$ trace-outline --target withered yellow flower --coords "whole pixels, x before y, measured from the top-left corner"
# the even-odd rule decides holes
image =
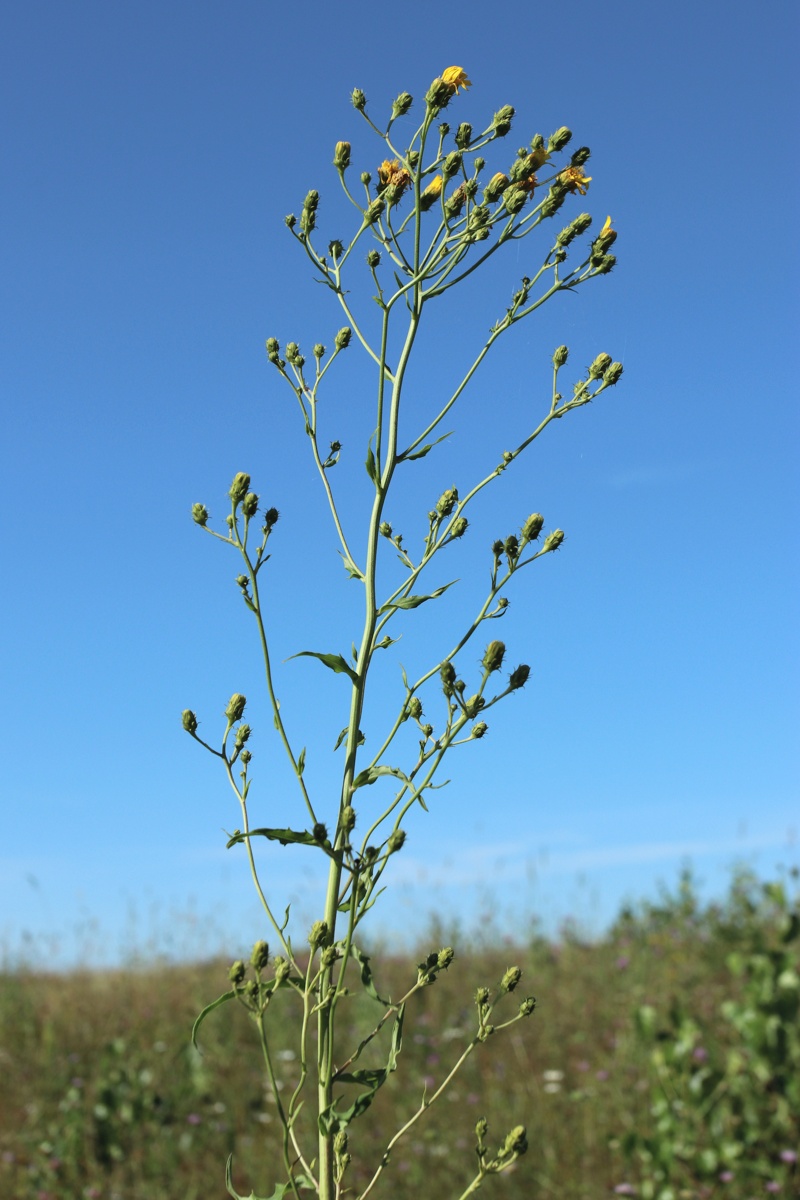
[[[378,176],[381,186],[387,186],[393,184],[396,186],[405,187],[411,179],[406,169],[401,166],[398,159],[392,160],[384,160],[378,168]]]
[[[444,70],[441,77],[444,82],[454,88],[456,93],[462,88],[465,90],[471,86],[471,82],[468,78],[463,68],[458,66],[451,66]]]
[[[592,177],[586,177],[581,167],[573,166],[568,167],[559,174],[558,178],[568,189],[572,194],[576,191],[583,195],[585,195]]]

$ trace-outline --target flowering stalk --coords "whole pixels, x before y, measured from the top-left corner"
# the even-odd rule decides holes
[[[324,253],[318,244],[319,192],[308,191],[299,216],[285,218],[290,232],[340,307],[344,321],[330,353],[318,342],[309,360],[296,343],[267,339],[267,357],[294,395],[347,573],[363,586],[364,622],[349,660],[335,652],[299,650],[349,681],[348,718],[335,748],[345,747],[337,798],[312,797],[304,779],[306,749],[297,750],[276,696],[259,581],[279,514],[275,508],[262,509],[245,472],[234,476],[225,533],[210,529],[206,506],[193,506],[195,523],[239,552],[245,567],[237,582],[243,601],[255,618],[276,731],[292,767],[308,817],[309,828],[252,827],[248,811],[251,755],[245,696],[231,697],[220,749],[200,738],[195,713],[184,712],[183,728],[221,761],[240,807],[241,823],[227,843],[245,847],[254,884],[281,951],[272,959],[264,942],[253,948],[251,979],[240,962],[230,968],[230,989],[200,1013],[194,1033],[211,1010],[233,999],[254,1019],[283,1134],[282,1171],[273,1198],[312,1190],[323,1200],[357,1194],[345,1184],[351,1158],[347,1129],[367,1112],[375,1095],[398,1065],[406,1005],[453,962],[451,948],[433,952],[417,966],[417,979],[399,1002],[381,998],[356,937],[406,839],[406,816],[417,803],[424,809],[446,754],[487,736],[487,712],[526,684],[531,670],[524,663],[503,674],[506,646],[490,638],[470,687],[458,668],[461,653],[488,621],[502,619],[509,602],[503,593],[517,572],[557,551],[565,537],[559,528],[543,537],[544,518],[537,512],[490,548],[490,589],[471,620],[414,683],[405,674],[396,717],[375,754],[364,760],[361,734],[373,656],[391,646],[398,614],[441,600],[453,583],[424,584],[440,554],[468,535],[471,508],[487,486],[509,468],[552,423],[595,399],[619,380],[623,366],[601,353],[565,398],[558,385],[569,351],[562,345],[553,356],[552,390],[534,427],[464,490],[447,486],[427,514],[420,550],[409,547],[384,516],[395,475],[448,437],[440,428],[499,339],[555,296],[608,273],[617,261],[609,251],[617,235],[608,218],[590,247],[574,253],[593,220],[583,212],[544,242],[539,265],[518,284],[504,313],[431,419],[408,442],[400,443],[399,424],[408,370],[426,310],[510,243],[528,238],[592,182],[583,169],[590,152],[583,146],[564,164],[554,162],[573,136],[564,126],[546,140],[537,134],[504,171],[486,172],[486,157],[509,132],[515,115],[510,105],[497,111],[481,133],[464,120],[453,134],[439,115],[471,85],[462,67],[448,67],[428,87],[420,123],[404,149],[394,133],[415,103],[406,91],[395,99],[385,130],[372,121],[363,91],[353,91],[352,105],[383,143],[377,170],[361,172],[362,197],[348,180],[353,155],[350,142],[337,142],[332,160],[347,199],[358,215],[350,242],[333,239]],[[319,403],[327,373],[353,343],[360,344],[376,368],[376,407],[365,463],[373,492],[362,543],[344,526],[331,479],[345,452],[337,440],[325,451],[319,432]],[[253,843],[257,837],[315,849],[328,863],[324,899],[303,953],[295,950],[289,930],[289,908],[280,921],[259,879]],[[526,997],[513,1015],[496,1024],[489,1018],[519,982],[520,970],[511,967],[493,998],[484,986],[476,992],[477,1027],[441,1082],[391,1138],[359,1196],[366,1200],[389,1169],[393,1147],[443,1093],[468,1057],[501,1030],[533,1013],[535,1000]],[[298,1004],[299,1076],[287,1101],[280,1098],[271,1049],[268,1007],[279,991]],[[336,1013],[350,995],[353,970],[382,1013],[354,1049],[337,1044]],[[485,1121],[477,1127],[479,1169],[460,1196],[471,1195],[488,1175],[503,1172],[525,1153],[528,1143],[521,1125],[510,1132],[494,1156],[487,1150]],[[380,313],[378,336],[373,340],[346,276],[363,245]],[[358,840],[353,833],[369,787],[383,779],[394,780],[394,793]],[[378,594],[378,565],[390,546],[405,573],[386,595]],[[388,757],[406,728],[417,728],[419,748],[402,767]],[[358,1062],[366,1046],[388,1038],[386,1068],[362,1069]],[[438,729],[426,715],[425,705],[439,708]],[[228,1162],[227,1191],[237,1198]],[[313,1130],[304,1121],[310,1108],[315,1114]],[[309,1031],[316,1022],[316,1052]]]

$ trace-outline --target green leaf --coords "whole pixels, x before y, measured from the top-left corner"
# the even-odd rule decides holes
[[[312,833],[307,831],[298,832],[290,829],[270,828],[258,828],[245,833],[240,832],[232,835],[225,847],[230,848],[235,844],[246,841],[249,837],[258,836],[263,836],[271,840],[277,841],[284,845],[291,843],[319,846],[320,844],[314,837]]]
[[[411,461],[423,458],[438,444],[447,438],[451,436],[453,431],[449,431],[438,438],[433,442],[426,444],[419,449],[411,452],[406,451],[398,456],[398,461]]]
[[[354,780],[352,786],[354,790],[360,787],[372,785],[379,777],[386,775],[391,775],[401,780],[407,784],[411,784],[405,773],[399,768],[386,765],[372,766],[361,771]]]
[[[370,967],[371,957],[358,948],[354,943],[351,943],[350,952],[352,957],[356,960],[359,965],[362,985],[370,996],[387,1007],[391,1005],[391,1001],[381,997],[377,991],[373,980],[371,966]]]
[[[275,1189],[270,1197],[258,1197],[252,1190],[249,1196],[245,1197],[240,1195],[233,1187],[232,1180],[232,1166],[233,1154],[230,1154],[227,1161],[225,1175],[226,1189],[231,1197],[235,1200],[282,1200],[291,1186],[290,1184],[277,1184]]]
[[[397,1067],[397,1058],[402,1048],[402,1036],[405,1004],[400,1005],[393,1027],[389,1059],[387,1065],[387,1071],[390,1073],[395,1071]]]
[[[203,1009],[196,1019],[193,1025],[191,1035],[191,1042],[195,1049],[199,1050],[196,1038],[200,1025],[209,1014],[224,1003],[235,998],[237,993],[234,989],[225,993],[212,1002]]]
[[[427,595],[409,595],[387,604],[383,605],[378,611],[378,615],[391,611],[400,609],[407,610],[415,609],[428,600],[438,598],[459,580],[455,580]]]
[[[345,726],[340,733],[333,750],[336,751],[346,738],[349,726]],[[357,738],[357,745],[359,746],[363,745],[366,739],[362,732],[358,729]]]
[[[298,758],[297,767],[297,772],[298,776],[302,777],[304,771],[306,754],[306,749],[307,748],[303,747]]]
[[[377,1092],[397,1066],[397,1058],[402,1046],[402,1033],[404,1013],[404,1005],[400,1005],[393,1027],[391,1044],[386,1068],[366,1068],[338,1075],[337,1079],[341,1082],[367,1086],[367,1090],[359,1095],[350,1107],[341,1111],[337,1110],[335,1101],[319,1115],[319,1127],[326,1135],[337,1129],[342,1130],[369,1108]],[[357,1051],[356,1058],[364,1044]]]
[[[337,654],[329,654],[307,651],[303,651],[289,657],[293,658],[305,656],[313,657],[317,659],[336,673],[346,673],[354,684],[357,680],[356,673],[352,670],[341,655]]]
[[[377,485],[377,469],[375,457],[371,444],[368,447],[367,457],[365,463],[367,473],[373,483]]]

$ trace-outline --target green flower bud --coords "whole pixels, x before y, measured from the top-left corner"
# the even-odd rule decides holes
[[[447,155],[441,168],[444,179],[448,179],[457,174],[461,167],[462,161],[462,156],[460,151],[456,150]]]
[[[340,141],[336,143],[333,160],[333,164],[341,173],[350,166],[351,144],[345,141]]]
[[[488,727],[485,722],[477,722],[472,728],[470,736],[476,739],[481,739],[486,734]]]
[[[456,90],[454,86],[446,82],[441,78],[437,76],[433,81],[425,96],[426,105],[434,114],[446,107],[452,97],[456,94]]]
[[[250,963],[256,971],[261,971],[267,965],[269,958],[269,948],[266,941],[260,940],[254,944],[250,959]]]
[[[543,552],[556,551],[564,541],[565,535],[563,530],[557,529],[547,537],[543,546]]]
[[[463,150],[468,147],[472,138],[472,125],[467,122],[461,122],[458,127],[455,134],[455,143],[459,150]]]
[[[343,829],[348,833],[352,831],[356,824],[356,813],[354,809],[351,805],[346,805],[342,812],[340,824]]]
[[[514,563],[519,556],[519,543],[516,535],[510,535],[506,540],[504,544],[504,550],[510,561]]]
[[[413,104],[413,97],[407,92],[403,92],[393,101],[392,108],[392,118],[393,120],[406,114]]]
[[[366,187],[368,187],[371,181],[372,176],[370,172],[365,171],[361,173],[360,178],[361,183]]]
[[[509,105],[505,105],[494,116],[492,122],[492,126],[495,136],[500,137],[506,136],[510,130],[512,121],[515,114],[515,109]]]
[[[543,217],[552,217],[562,206],[568,193],[566,188],[557,179],[551,186],[547,196],[543,202],[540,210]]]
[[[300,228],[305,233],[309,233],[315,228],[316,220],[316,213],[319,202],[319,193],[313,189],[308,192],[304,202],[300,220]]]
[[[452,947],[445,947],[438,952],[437,959],[437,966],[439,970],[446,970],[454,959],[455,953]]]
[[[519,1012],[521,1016],[529,1016],[534,1012],[536,1005],[536,1001],[534,997],[527,997],[520,1005]]]
[[[503,205],[510,215],[515,215],[521,211],[525,204],[529,194],[523,187],[512,184],[503,192]]]
[[[364,93],[360,88],[355,88],[351,94],[351,102],[354,108],[363,112],[367,101]]]
[[[480,987],[476,990],[475,997],[475,1001],[476,1005],[481,1006],[486,1005],[490,998],[490,990],[486,987]]]
[[[246,494],[242,506],[242,511],[245,517],[249,519],[255,516],[257,512],[259,498],[257,494],[250,492]]]
[[[481,1117],[476,1124],[475,1129],[476,1136],[481,1142],[486,1136],[489,1128],[488,1123],[485,1117]]]
[[[328,831],[326,825],[320,822],[314,823],[312,834],[315,840],[320,843],[324,843],[328,837]]]
[[[613,386],[617,383],[623,372],[623,364],[619,362],[612,362],[605,374],[604,379],[604,383],[608,386]]]
[[[492,545],[492,553],[497,560],[503,554],[505,546],[503,540],[496,540]]]
[[[205,527],[209,518],[209,513],[206,507],[200,503],[196,503],[192,505],[192,515],[193,521],[202,527]]]
[[[529,516],[524,523],[521,530],[523,542],[535,541],[538,537],[543,526],[544,520],[543,516],[537,512]]]
[[[231,698],[225,710],[225,715],[231,726],[242,718],[246,704],[246,697],[241,694],[235,693]]]
[[[235,506],[238,506],[244,499],[248,492],[250,484],[250,475],[239,471],[235,476],[228,493]]]
[[[458,491],[456,487],[444,491],[436,503],[436,511],[440,516],[445,517],[451,514],[458,501]]]
[[[513,1153],[521,1155],[527,1152],[528,1146],[526,1131],[524,1127],[520,1125],[514,1128],[507,1136],[500,1152],[500,1157],[507,1157]]]
[[[321,958],[321,966],[324,968],[330,968],[336,961],[338,957],[338,953],[335,946],[328,946],[322,951]]]
[[[277,509],[271,506],[265,513],[265,525],[267,529],[271,529],[277,522],[279,518],[279,513]]]
[[[240,761],[245,767],[249,764],[252,759],[252,755],[249,750],[244,749],[240,756]]]
[[[345,1130],[341,1130],[334,1136],[334,1151],[337,1156],[340,1156],[346,1152],[348,1147],[348,1136]]]
[[[313,354],[315,358],[319,360],[323,357],[326,351],[326,347],[322,344],[315,344],[313,348]]]
[[[501,172],[497,172],[490,180],[486,186],[483,194],[484,202],[489,203],[495,203],[501,196],[510,183],[508,176]]]
[[[375,224],[379,219],[385,208],[385,202],[382,197],[378,197],[370,203],[364,215],[366,220],[369,225]]]
[[[586,213],[582,213],[560,232],[556,239],[556,244],[563,247],[567,246],[578,236],[579,236],[591,225],[592,219],[590,215]]]
[[[243,591],[247,591],[250,582],[248,576],[243,574],[241,574],[236,577],[236,582]]]
[[[284,218],[286,226],[290,229],[293,229],[297,222],[297,217],[293,214],[289,214]]]
[[[339,258],[341,258],[344,252],[344,246],[340,239],[334,239],[329,242],[328,247],[329,253],[335,262]]]
[[[406,839],[406,832],[401,829],[396,829],[390,836],[387,842],[387,849],[390,854],[398,852],[404,844]]]
[[[552,359],[554,367],[559,368],[566,364],[569,353],[568,347],[565,345],[561,345],[555,351]]]
[[[502,664],[506,648],[504,643],[499,640],[494,640],[489,643],[482,660],[482,665],[484,669],[490,673],[499,670]]]
[[[198,727],[198,722],[195,713],[191,710],[188,709],[183,711],[182,716],[182,723],[183,729],[193,735],[195,734]]]
[[[465,714],[468,719],[473,719],[481,710],[485,705],[486,702],[482,696],[475,694],[464,702],[464,706]]]
[[[466,188],[462,182],[446,200],[444,206],[445,214],[448,219],[454,219],[460,214],[464,206],[466,199]]]
[[[392,534],[392,526],[387,522],[385,521],[380,524],[379,529],[380,535],[386,538],[391,538]]]
[[[450,530],[450,536],[455,539],[463,536],[468,527],[468,521],[465,517],[461,516],[454,521]]]
[[[239,984],[245,979],[246,969],[244,963],[240,960],[236,960],[229,969],[228,974],[229,981],[235,985]]]
[[[516,690],[524,686],[528,679],[530,674],[530,667],[526,664],[521,664],[512,672],[509,678],[509,689]]]
[[[570,165],[579,167],[584,165],[587,162],[591,155],[591,151],[589,147],[584,146],[575,151],[571,156]]]
[[[452,663],[448,661],[443,664],[440,669],[440,676],[445,696],[451,696],[456,678],[456,673]]]
[[[411,719],[417,720],[422,716],[423,708],[421,700],[417,696],[413,696],[408,702],[406,712]]]
[[[244,991],[246,995],[250,1000],[256,1002],[259,998],[259,988],[258,983],[254,980],[249,980],[245,985]]]
[[[507,969],[502,978],[500,986],[503,992],[510,993],[516,988],[521,978],[522,972],[520,966],[514,966]]]
[[[427,739],[433,734],[433,728],[435,727],[428,723],[421,726],[421,731]]]
[[[611,356],[606,353],[601,353],[593,361],[589,368],[589,379],[598,379],[603,378],[612,362]]]
[[[568,127],[564,126],[555,131],[548,140],[548,151],[552,153],[564,149],[572,137],[572,132]]]
[[[329,941],[329,932],[327,923],[323,920],[319,920],[314,922],[308,935],[309,944],[313,950]]]
[[[380,252],[374,249],[369,251],[366,257],[367,264],[374,269],[380,264],[381,258]]]
[[[251,728],[249,724],[242,724],[237,728],[235,738],[235,744],[237,748],[241,748],[248,741],[251,734]]]
[[[499,598],[498,597],[497,606],[500,609],[504,609],[508,607],[509,601],[507,597],[503,596]]]
[[[348,347],[350,343],[352,335],[352,330],[348,327],[344,327],[339,330],[335,337],[334,342],[336,350],[342,350]]]
[[[302,357],[297,343],[292,341],[286,344],[286,356],[288,361],[293,365],[297,365],[297,360]]]
[[[616,264],[617,260],[616,256],[612,254],[606,254],[597,268],[597,274],[609,274]]]
[[[286,959],[281,956],[276,956],[273,961],[273,966],[275,978],[278,986],[289,976],[291,969],[290,963]]]
[[[278,339],[270,337],[266,339],[265,345],[269,361],[278,365],[279,361],[280,345]]]

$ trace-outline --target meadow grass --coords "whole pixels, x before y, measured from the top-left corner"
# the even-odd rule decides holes
[[[675,998],[714,1038],[730,1040],[731,1032],[719,1018],[720,1006],[742,986],[725,964],[733,948],[754,935],[733,905],[701,909],[687,881],[661,904],[622,914],[604,938],[588,943],[569,930],[556,944],[537,937],[527,946],[489,948],[473,943],[409,1008],[399,1069],[353,1132],[359,1151],[351,1187],[363,1186],[394,1128],[442,1078],[471,1025],[475,986],[494,983],[512,961],[523,967],[527,992],[537,995],[536,1014],[475,1053],[453,1085],[397,1148],[376,1195],[383,1197],[450,1197],[474,1169],[474,1122],[485,1114],[490,1126],[489,1144],[502,1141],[513,1113],[528,1126],[529,1152],[504,1179],[486,1181],[485,1193],[515,1200],[557,1197],[584,1200],[610,1195],[629,1177],[618,1145],[625,1134],[648,1132],[652,1083],[648,1050],[635,1030],[634,1013],[645,1003],[663,1012]],[[209,1017],[200,1034],[201,1055],[190,1044],[191,1023],[209,995],[226,988],[226,961],[51,974],[21,969],[0,976],[0,1059],[5,1085],[0,1091],[0,1194],[9,1200],[224,1199],[226,1192],[220,1164],[234,1151],[234,1178],[250,1179],[257,1195],[269,1194],[280,1155],[280,1126],[263,1073],[249,1049],[248,1017],[237,1005]],[[292,1050],[291,994],[280,993],[271,1009],[279,1072],[287,1089],[294,1085],[297,1065]],[[388,957],[376,982],[381,994],[398,995],[415,976],[415,961]],[[378,1005],[360,993],[345,1010],[354,1034],[382,1013]]]

